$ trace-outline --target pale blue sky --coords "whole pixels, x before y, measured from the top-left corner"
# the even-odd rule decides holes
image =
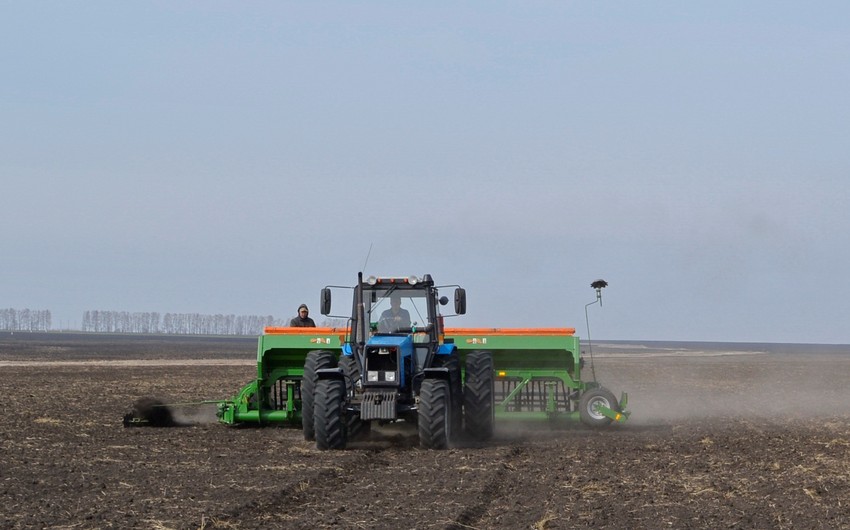
[[[584,305],[594,299],[591,280],[608,279],[603,308],[590,308],[593,338],[850,343],[850,278],[850,4],[843,2],[266,2],[199,2],[0,2],[0,224],[0,307],[52,309],[55,326],[78,325],[85,309],[291,315],[302,301],[318,313],[318,292],[325,284],[353,284],[372,244],[366,274],[432,274],[438,282],[467,287],[470,313],[449,323],[467,326],[574,326],[585,336]]]

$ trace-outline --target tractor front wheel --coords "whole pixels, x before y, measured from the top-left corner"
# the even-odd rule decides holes
[[[579,411],[581,421],[586,425],[593,428],[604,427],[612,423],[612,419],[606,416],[597,410],[600,405],[616,411],[620,410],[619,405],[615,397],[610,391],[603,387],[598,387],[585,391],[582,395],[579,402]]]
[[[347,442],[345,403],[346,390],[344,381],[337,379],[322,379],[317,382],[315,392],[315,406],[314,411],[316,446],[319,450],[336,449],[345,449]]]
[[[451,398],[452,433],[460,433],[462,428],[463,414],[463,391],[462,376],[458,352],[455,351],[449,355],[436,355],[434,361],[434,367],[443,367],[448,369]]]
[[[354,400],[355,396],[362,392],[360,369],[356,360],[354,357],[344,355],[340,358],[339,365],[342,368],[345,379],[347,395],[347,399],[350,401]],[[346,420],[347,426],[348,439],[353,441],[367,438],[371,430],[371,422],[361,420],[359,414],[349,413]]]
[[[420,441],[420,447],[428,449],[444,449],[448,447],[451,436],[451,395],[449,383],[445,380],[427,379],[422,382],[420,390],[420,400],[418,414],[418,430]]]

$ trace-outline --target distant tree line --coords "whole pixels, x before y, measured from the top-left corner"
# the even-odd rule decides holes
[[[11,331],[47,331],[51,329],[52,321],[51,311],[47,310],[37,310],[23,309],[19,310],[10,308],[0,310],[0,330]]]
[[[166,313],[162,318],[159,312],[138,312],[93,310],[84,312],[80,330],[87,332],[122,333],[152,333],[214,335],[261,335],[266,326],[279,326],[289,324],[275,319],[271,316],[262,316],[250,315],[244,316],[216,314],[212,315],[193,313]]]

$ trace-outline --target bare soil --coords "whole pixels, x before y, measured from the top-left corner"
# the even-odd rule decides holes
[[[462,444],[446,451],[419,450],[415,436],[405,430],[383,429],[345,451],[320,452],[294,428],[232,428],[216,423],[210,406],[174,408],[191,426],[167,428],[123,428],[121,420],[136,399],[151,395],[170,403],[228,398],[255,375],[255,340],[240,339],[145,337],[0,333],[0,393],[4,417],[0,427],[0,528],[154,528],[158,529],[349,528],[850,528],[850,351],[822,352],[816,347],[785,352],[670,350],[612,344],[595,349],[595,375],[614,392],[629,391],[631,422],[603,430],[500,424],[496,439],[485,444]]]

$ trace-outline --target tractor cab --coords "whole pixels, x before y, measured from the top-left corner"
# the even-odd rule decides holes
[[[434,356],[439,354],[444,341],[443,318],[438,307],[448,305],[449,299],[445,296],[439,297],[438,289],[430,275],[401,277],[369,277],[364,279],[361,274],[354,289],[351,315],[348,327],[350,332],[343,347],[343,355],[353,357],[357,365],[361,388],[388,388],[409,389],[417,374],[422,374],[424,369],[434,364]],[[466,299],[464,289],[456,286],[454,314],[465,314]],[[322,290],[321,311],[324,315],[330,314],[332,297],[330,286]]]
[[[398,372],[400,387],[406,388],[416,374],[421,374],[425,367],[433,364],[433,358],[443,341],[443,319],[439,311],[439,306],[448,304],[448,297],[439,297],[438,292],[429,274],[421,279],[415,276],[400,278],[382,278],[372,276],[359,283],[365,316],[355,309],[353,315],[352,329],[360,329],[358,319],[369,320],[369,337],[361,348],[355,347],[365,377],[363,381],[364,387],[380,384],[385,374],[393,378],[392,372],[383,370],[387,362],[388,355],[395,348],[401,361]],[[466,297],[461,288],[461,297]]]

